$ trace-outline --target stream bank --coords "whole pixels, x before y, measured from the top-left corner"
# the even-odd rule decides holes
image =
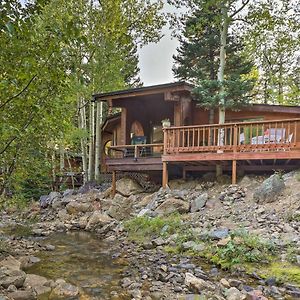
[[[184,182],[171,182],[170,190],[159,190],[154,193],[144,193],[138,184],[128,179],[118,183],[118,193],[113,200],[109,196],[109,191],[89,190],[83,193],[68,191],[63,195],[56,193],[48,194],[47,207],[41,209],[35,205],[22,215],[2,215],[12,229],[14,223],[30,220],[29,228],[18,237],[8,239],[8,248],[28,249],[27,253],[21,253],[13,255],[18,259],[25,255],[31,254],[41,259],[24,271],[47,277],[52,291],[56,285],[64,286],[57,281],[60,277],[79,290],[74,299],[195,299],[223,299],[232,300],[255,299],[296,299],[300,297],[299,281],[300,269],[298,264],[300,240],[299,234],[300,184],[296,172],[273,178],[244,178],[236,187],[226,183],[192,181]],[[266,185],[272,187],[271,194],[267,195],[264,189]],[[6,287],[2,294],[8,295]],[[265,276],[261,271],[269,270]],[[241,229],[242,234],[237,233]]]

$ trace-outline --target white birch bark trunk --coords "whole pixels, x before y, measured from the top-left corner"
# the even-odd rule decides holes
[[[99,181],[100,177],[100,168],[101,158],[100,160],[101,152],[101,134],[102,116],[103,112],[102,111],[102,102],[98,101],[96,104],[96,129],[95,148],[95,180],[98,181]]]
[[[88,170],[87,167],[87,139],[84,137],[83,136],[80,140],[81,148],[82,161],[83,179],[83,183],[85,184],[87,181]],[[83,101],[79,97],[78,102],[79,115],[78,118],[78,127],[83,131],[87,132],[86,116],[85,107]]]
[[[221,85],[220,93],[219,114],[219,124],[225,124],[225,98],[224,79],[224,75],[226,60],[226,50],[228,30],[229,21],[228,12],[228,7],[223,3],[221,10],[221,15],[220,38],[220,58],[218,74],[217,78]],[[218,136],[218,146],[224,146],[225,133],[225,129],[220,129]],[[216,171],[216,175],[218,176],[222,175],[222,165],[217,165]]]
[[[90,114],[89,118],[90,124],[89,124],[90,130],[89,147],[89,151],[88,170],[88,181],[90,181],[94,180],[94,144],[95,130],[95,126],[94,121],[95,117],[94,102],[90,102]]]

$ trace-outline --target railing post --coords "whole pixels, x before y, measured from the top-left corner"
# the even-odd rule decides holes
[[[237,152],[238,138],[238,128],[237,124],[234,125],[233,138],[233,151],[236,152]]]
[[[167,129],[165,128],[163,128],[164,138],[163,153],[165,156],[167,153],[167,139],[168,141],[167,136]]]
[[[233,146],[234,158],[232,162],[232,184],[236,184],[237,182],[237,161],[235,155],[237,151],[238,139],[238,128],[237,124],[234,125],[233,140]]]
[[[134,160],[136,161],[138,157],[138,145],[135,145],[134,150]]]

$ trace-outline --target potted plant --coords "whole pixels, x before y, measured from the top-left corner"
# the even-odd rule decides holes
[[[166,119],[164,119],[161,121],[163,129],[165,127],[170,127],[171,125],[170,121],[167,117]]]

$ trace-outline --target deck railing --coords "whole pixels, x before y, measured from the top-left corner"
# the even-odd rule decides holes
[[[260,151],[281,150],[289,150],[300,145],[300,118],[295,119],[270,121],[247,122],[206,125],[199,125],[164,128],[164,154],[172,154],[185,152],[189,153],[194,152],[210,152],[219,151],[223,152],[230,151],[251,151],[256,150]]]
[[[109,150],[109,158],[132,158],[137,159],[141,157],[160,157],[163,152],[163,143],[156,143],[154,144],[145,144],[127,145],[123,145],[111,146]]]

